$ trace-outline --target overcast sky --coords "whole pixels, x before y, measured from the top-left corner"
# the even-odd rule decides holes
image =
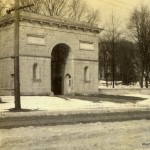
[[[110,15],[112,12],[113,10],[114,15],[121,19],[122,21],[122,22],[126,23],[128,19],[130,12],[134,9],[132,8],[138,7],[143,4],[148,5],[150,5],[150,0],[87,0],[87,1],[90,5],[91,6],[100,10],[101,18],[101,24],[102,26],[106,24],[104,23],[109,19]]]
[[[126,24],[129,17],[130,12],[134,9],[132,8],[138,7],[143,4],[148,5],[149,7],[150,3],[150,0],[84,0],[88,2],[90,6],[95,8],[99,10],[100,12],[100,17],[101,21],[100,26],[105,26],[106,22],[108,22],[109,19],[112,12],[113,10],[113,14],[122,21],[122,23]],[[6,0],[2,0],[6,2],[8,1]]]

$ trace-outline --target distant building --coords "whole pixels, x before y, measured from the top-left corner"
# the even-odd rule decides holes
[[[98,88],[97,86],[98,80],[98,44],[99,34],[102,30],[97,26],[68,20],[56,17],[51,17],[24,12],[20,13],[20,48],[19,52],[20,58],[20,90],[22,95],[48,95],[52,93],[56,95],[62,94],[77,93],[85,92],[86,93],[96,92]],[[0,19],[0,89],[14,89],[14,56],[14,19],[13,15],[8,15]]]

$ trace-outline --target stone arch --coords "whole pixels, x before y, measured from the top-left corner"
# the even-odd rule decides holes
[[[71,69],[72,65],[71,66],[72,56],[72,52],[70,46],[66,45],[68,44],[62,43],[58,43],[60,44],[55,45],[53,49],[52,48],[51,57],[51,90],[54,94],[55,95],[60,95],[65,94],[66,89],[65,88],[65,78],[66,72],[70,72],[69,74],[71,74]]]

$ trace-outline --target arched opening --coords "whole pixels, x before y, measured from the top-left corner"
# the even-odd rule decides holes
[[[38,64],[36,62],[33,66],[33,81],[36,81],[40,79],[40,69]]]
[[[65,84],[66,94],[70,94],[71,92],[72,82],[71,75],[70,74],[66,74],[65,79]]]
[[[62,43],[60,44],[58,44],[53,48],[51,56],[51,89],[55,96],[56,95],[60,95],[64,94],[65,89],[64,88],[64,81],[66,69],[68,69],[69,62],[68,59],[71,58],[70,49],[71,48],[67,45]]]
[[[84,69],[84,80],[85,82],[89,81],[89,67],[87,65]]]

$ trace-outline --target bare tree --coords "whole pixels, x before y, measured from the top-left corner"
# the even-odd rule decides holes
[[[68,8],[67,17],[74,20],[79,21],[84,21],[89,23],[93,23],[98,21],[100,20],[99,17],[99,11],[97,10],[95,10],[91,8],[90,7],[84,0],[70,0],[69,5],[68,3]]]
[[[116,43],[119,39],[121,35],[120,26],[120,21],[115,17],[113,13],[112,13],[110,17],[110,21],[108,25],[107,25],[105,29],[106,31],[102,38],[104,39],[101,39],[105,41],[105,44],[109,44],[106,46],[109,47],[110,50],[109,55],[110,53],[111,69],[112,83],[113,89],[115,85],[115,73],[116,69],[115,56]]]
[[[108,79],[110,78],[111,72],[111,58],[112,60],[111,52],[110,41],[107,41],[109,40],[102,38],[104,39],[100,39],[99,50],[99,72],[100,70],[99,74],[102,74],[103,71],[104,75],[103,73],[104,77],[104,78],[106,82],[106,86],[108,87]]]
[[[71,0],[68,6],[68,18],[72,18],[71,19],[79,21],[86,17],[86,14],[88,10],[87,5],[86,3],[80,0]]]
[[[23,6],[31,4],[34,4],[34,7],[30,7],[23,9],[26,11],[33,12],[34,13],[41,14],[43,11],[43,0],[20,0],[20,5]]]
[[[143,6],[142,5],[140,9],[136,8],[135,8],[131,14],[129,24],[129,28],[136,40],[136,44],[137,42],[140,58],[140,70],[141,74],[140,81],[141,88],[143,88],[143,79],[145,76],[145,85],[147,89],[148,87],[148,83],[150,68],[150,12],[148,8],[149,7]]]
[[[128,85],[132,83],[136,83],[137,81],[137,76],[135,60],[137,48],[136,49],[135,43],[132,42],[128,40],[126,40],[123,38],[121,38],[121,40],[120,38],[118,42],[117,40],[116,47],[115,55],[117,71],[116,75],[117,80],[121,80],[123,84]]]
[[[87,14],[86,19],[88,23],[99,22],[100,20],[100,14],[98,10],[89,10]]]
[[[43,0],[19,0],[20,4],[18,5],[23,6],[24,6],[32,4],[34,4],[34,7],[30,7],[22,9],[24,11],[31,12],[39,14],[41,14],[43,10]],[[8,1],[7,4],[11,6],[9,7],[12,7],[13,8],[15,4],[15,0],[11,0],[13,1]]]
[[[39,14],[44,14],[50,16],[58,16],[67,18],[78,21],[84,21],[90,23],[98,22],[99,20],[99,11],[91,8],[90,7],[84,0],[20,0],[20,5],[28,5],[33,3],[35,5],[32,7],[26,8],[23,10]]]
[[[49,15],[50,16],[62,16],[66,15],[67,7],[68,0],[43,0],[44,7],[45,9],[44,13]]]

